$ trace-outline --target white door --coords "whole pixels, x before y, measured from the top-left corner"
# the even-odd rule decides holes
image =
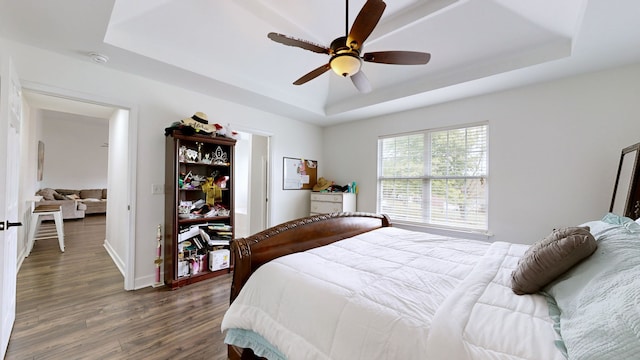
[[[250,214],[249,221],[249,233],[254,234],[267,228],[268,224],[268,200],[269,178],[268,170],[269,162],[269,146],[270,138],[266,136],[253,135],[251,149],[251,178],[249,184],[249,191],[250,197],[249,204],[250,208],[248,213]]]
[[[19,172],[19,133],[22,116],[21,87],[10,58],[6,57],[1,60],[3,66],[0,81],[0,257],[2,261],[0,268],[0,342],[0,358],[4,358],[15,318],[16,300],[17,254],[17,228],[19,216],[18,212]]]

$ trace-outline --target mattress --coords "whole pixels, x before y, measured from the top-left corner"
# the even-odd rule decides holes
[[[315,249],[278,258],[260,267],[250,278],[224,316],[221,329],[227,332],[226,343],[244,347],[253,343],[256,354],[271,358],[312,359],[564,359],[554,343],[558,338],[548,314],[547,300],[541,295],[516,296],[510,289],[510,275],[527,246],[500,242],[492,243],[454,238],[388,227],[368,232]]]

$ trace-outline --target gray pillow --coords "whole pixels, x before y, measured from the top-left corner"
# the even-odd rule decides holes
[[[555,230],[545,238],[531,246],[520,259],[517,267],[512,274],[512,291],[519,295],[535,293],[585,258],[591,255],[597,248],[596,240],[590,232],[590,227],[569,227]]]
[[[57,192],[62,195],[70,195],[75,194],[79,196],[79,190],[67,189],[56,189],[56,193]]]
[[[36,195],[42,196],[44,200],[55,200],[54,193],[56,193],[56,191],[50,188],[44,188],[46,189],[42,189],[37,192]]]

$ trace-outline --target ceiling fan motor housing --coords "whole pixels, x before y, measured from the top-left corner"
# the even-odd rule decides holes
[[[329,64],[333,71],[337,74],[344,77],[352,76],[360,70],[361,64],[360,54],[358,50],[352,48],[346,44],[347,37],[340,37],[334,40],[333,40],[330,46],[330,52],[331,58]]]

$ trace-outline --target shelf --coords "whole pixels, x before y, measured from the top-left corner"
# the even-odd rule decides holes
[[[226,163],[226,164],[215,163],[217,164],[211,163],[192,162],[180,161],[179,163],[183,165],[200,165],[209,166],[226,167],[230,167],[230,164]]]
[[[184,191],[198,191],[202,192],[202,190],[201,188],[197,188],[189,189],[180,188],[177,190]],[[230,189],[226,188],[220,188],[221,191],[227,191]]]
[[[185,225],[201,223],[214,221],[218,221],[222,222],[230,220],[230,216],[217,216],[215,217],[206,217],[191,219],[179,219],[178,224],[181,225]]]
[[[235,139],[183,134],[176,129],[166,136],[165,145],[165,183],[168,187],[165,198],[164,267],[164,281],[169,289],[174,289],[200,281],[229,273],[233,268],[233,263],[229,264],[231,268],[212,271],[200,264],[200,270],[194,274],[188,273],[199,269],[195,267],[185,268],[185,262],[202,260],[204,255],[221,248],[229,251],[231,247],[227,244],[218,246],[211,242],[201,242],[206,239],[218,238],[218,234],[212,234],[206,229],[207,234],[201,233],[199,228],[204,225],[217,223],[228,226],[228,237],[233,239],[234,219],[234,188],[233,178]],[[229,210],[228,215],[180,219],[180,212],[186,212],[185,206],[190,202],[189,211],[193,210],[193,204],[203,201],[213,205],[209,205],[213,210],[219,206]],[[183,182],[187,172],[198,179],[216,176],[227,176],[225,188],[220,188],[223,191],[205,192],[200,185],[205,184],[204,180],[192,188],[180,188],[181,184],[190,185],[190,181]],[[196,152],[204,158],[211,159],[210,163],[188,161],[199,158]],[[179,245],[184,241],[194,238],[194,242],[189,245]],[[203,208],[201,213],[206,214],[209,210]],[[230,257],[226,260],[232,262]],[[213,163],[214,157],[217,163]],[[187,153],[189,157],[184,157]]]
[[[181,277],[169,284],[172,290],[183,286],[198,282],[204,280],[216,277],[222,275],[230,273],[232,270],[232,268],[225,268],[227,269],[222,269],[214,271],[206,271],[193,275]]]

